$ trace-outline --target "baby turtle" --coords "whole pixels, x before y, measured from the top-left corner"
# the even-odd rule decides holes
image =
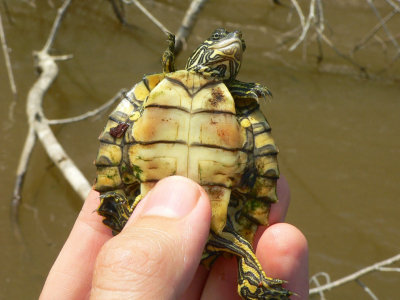
[[[169,34],[169,45],[162,58],[163,73],[146,76],[129,91],[109,117],[106,125],[99,138],[100,144],[96,160],[97,174],[95,189],[101,193],[101,203],[97,213],[105,217],[103,221],[116,234],[121,231],[138,203],[160,179],[173,175],[185,176],[199,183],[209,195],[212,209],[211,228],[209,238],[203,253],[202,262],[209,269],[218,256],[228,252],[238,257],[238,292],[243,299],[288,299],[292,293],[282,287],[283,280],[269,278],[263,271],[251,246],[257,226],[268,224],[268,216],[271,203],[277,202],[276,185],[279,174],[277,159],[278,150],[271,135],[271,129],[259,107],[259,98],[270,94],[269,90],[260,84],[242,82],[235,79],[239,71],[245,44],[240,31],[229,32],[224,29],[218,29],[191,54],[184,70],[175,71],[174,58],[175,36]]]

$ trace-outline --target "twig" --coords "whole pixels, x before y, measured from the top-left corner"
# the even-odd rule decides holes
[[[379,21],[382,25],[382,27],[386,33],[390,40],[397,50],[399,52],[400,52],[400,48],[399,45],[396,40],[391,33],[387,27],[385,22],[381,22],[383,21],[378,10],[376,8],[372,1],[373,0],[367,0],[367,2],[370,6],[376,16],[379,20]]]
[[[23,184],[29,161],[36,140],[36,136],[32,126],[30,126],[25,142],[24,146],[19,162],[17,170],[16,179],[11,206],[11,220],[13,227],[15,236],[17,237],[19,241],[22,241],[21,231],[19,225],[19,210],[21,199],[21,192]]]
[[[78,116],[73,117],[69,118],[51,120],[47,120],[47,123],[51,125],[62,124],[70,123],[80,121],[96,115],[107,109],[120,98],[125,92],[125,90],[120,90],[115,96],[99,107],[93,110],[87,112]]]
[[[322,277],[321,276],[325,278],[325,281],[329,283],[330,281],[330,277],[328,273],[324,272],[319,272],[311,277],[309,281],[311,285],[311,283],[313,283],[317,286],[315,287],[321,287],[321,285],[318,279],[318,277]],[[319,291],[320,300],[324,300],[326,299],[324,294],[323,291]]]
[[[7,19],[8,20],[10,24],[14,24],[14,21],[12,17],[11,16],[8,6],[7,2],[4,0],[2,0],[2,2],[4,9]]]
[[[304,40],[310,27],[312,21],[314,20],[315,16],[315,0],[311,0],[310,3],[309,14],[307,20],[302,27],[302,32],[300,36],[297,40],[289,49],[289,51],[291,51],[295,50],[300,43]]]
[[[372,292],[372,290],[359,279],[356,279],[355,282],[362,287],[365,292],[374,300],[379,300],[377,296]]]
[[[124,10],[124,6],[122,4],[121,0],[118,0],[118,2],[119,4],[116,3],[117,0],[109,0],[109,1],[111,4],[114,12],[117,18],[120,22],[121,24],[125,25],[126,23]]]
[[[294,7],[295,8],[300,20],[301,27],[304,29],[305,25],[305,18],[301,8],[298,3],[297,0],[291,0],[292,4]]]
[[[198,15],[207,1],[208,0],[192,0],[192,1],[185,15],[181,25],[178,31],[176,37],[175,52],[176,56],[186,45],[186,42],[187,38],[191,32],[194,25],[195,25]]]
[[[167,35],[171,32],[156,18],[137,0],[123,0],[124,3],[129,4],[135,4],[147,17],[160,29]]]
[[[330,40],[330,39],[325,36],[317,27],[316,29],[317,33],[319,34],[323,41],[337,53],[337,55],[341,57],[349,62],[359,69],[362,74],[368,78],[369,76],[365,67],[361,65],[356,62],[350,57],[349,56],[344,54],[340,51],[334,45]]]
[[[379,271],[380,268],[384,266],[392,264],[398,261],[400,261],[400,254],[396,255],[383,261],[379,262],[367,267],[347,276],[333,282],[328,282],[327,284],[314,288],[310,289],[310,295],[314,294],[318,294],[324,291],[326,291],[338,286],[342,285],[351,281],[353,281],[371,272],[375,271]]]
[[[398,13],[399,12],[394,10],[391,12],[382,19],[379,23],[375,25],[365,37],[357,44],[356,45],[352,51],[352,53],[354,53],[362,48],[376,33],[383,25],[384,24],[388,22],[392,17]]]
[[[45,45],[41,51],[41,52],[45,52],[48,53],[54,41],[55,37],[56,34],[58,30],[62,20],[64,18],[66,10],[70,4],[71,0],[65,0],[63,4],[58,10],[58,12],[50,33]]]
[[[12,92],[14,97],[15,101],[17,97],[17,90],[16,86],[12,69],[11,61],[10,59],[8,47],[6,41],[1,14],[1,10],[0,12],[0,37],[3,51],[7,70],[8,75],[11,89]]]

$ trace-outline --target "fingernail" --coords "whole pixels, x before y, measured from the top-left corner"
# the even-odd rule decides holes
[[[142,216],[160,216],[170,218],[181,218],[189,214],[196,205],[201,195],[200,189],[193,182],[186,178],[177,176],[173,176],[162,180],[156,184],[149,195],[143,208]]]

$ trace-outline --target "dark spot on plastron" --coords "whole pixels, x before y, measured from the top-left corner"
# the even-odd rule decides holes
[[[124,122],[119,123],[116,127],[110,128],[110,135],[116,138],[118,138],[122,137],[128,128],[129,126],[129,124]]]
[[[218,87],[217,88],[213,88],[211,93],[212,97],[209,100],[210,104],[213,106],[217,106],[220,102],[224,101],[224,95],[222,90]]]
[[[213,199],[221,199],[224,193],[224,191],[220,188],[222,187],[212,187],[207,191],[209,192],[209,196]]]

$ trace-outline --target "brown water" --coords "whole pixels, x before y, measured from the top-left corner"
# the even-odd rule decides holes
[[[273,128],[273,132],[281,151],[279,158],[281,167],[291,186],[292,202],[287,221],[299,227],[308,238],[310,249],[310,274],[326,270],[334,280],[361,268],[399,253],[400,229],[400,186],[400,85],[400,60],[390,70],[368,80],[361,78],[355,70],[325,46],[325,59],[319,71],[315,64],[317,49],[314,43],[309,46],[306,61],[302,60],[302,46],[292,53],[277,50],[279,34],[294,27],[297,20],[294,14],[291,23],[285,22],[289,8],[272,5],[270,0],[232,1],[225,7],[226,0],[208,2],[189,41],[188,49],[179,56],[178,65],[182,67],[191,50],[216,27],[224,26],[230,29],[241,29],[248,46],[239,79],[268,84],[275,97],[264,105],[264,110]],[[23,192],[23,205],[20,210],[20,221],[25,247],[13,237],[10,219],[10,203],[14,181],[14,175],[27,130],[25,110],[26,95],[36,76],[33,68],[32,51],[43,47],[56,12],[46,1],[36,1],[36,9],[23,2],[7,1],[13,24],[8,21],[2,8],[2,14],[19,95],[12,123],[8,118],[8,107],[12,100],[3,58],[0,59],[1,127],[0,168],[1,172],[0,237],[0,299],[24,299],[37,298],[49,269],[63,244],[80,209],[81,201],[65,181],[46,155],[42,146],[37,144],[33,153]],[[160,71],[159,57],[165,46],[164,35],[134,7],[127,9],[128,20],[137,27],[129,30],[118,24],[107,1],[75,1],[70,8],[54,45],[54,54],[74,54],[73,60],[59,62],[60,74],[45,99],[44,107],[47,118],[60,118],[78,115],[105,102],[121,88],[131,86],[145,74]],[[326,8],[330,35],[341,50],[347,51],[377,23],[376,18],[368,7],[358,6],[361,1],[352,1],[351,5],[329,4]],[[94,177],[93,161],[97,146],[97,137],[106,119],[104,115],[81,122],[53,127],[56,136],[72,158],[90,180]],[[189,1],[142,1],[173,32],[178,28]],[[394,273],[375,273],[363,279],[381,299],[395,299],[399,276]],[[375,41],[355,57],[375,73],[388,62],[379,43]],[[329,293],[329,299],[366,299],[358,285],[350,283]],[[399,33],[400,20],[399,16],[388,24],[394,33]],[[383,1],[375,1],[383,14],[389,12]],[[393,47],[387,46],[387,56],[393,55]],[[336,75],[325,71],[336,70]]]

